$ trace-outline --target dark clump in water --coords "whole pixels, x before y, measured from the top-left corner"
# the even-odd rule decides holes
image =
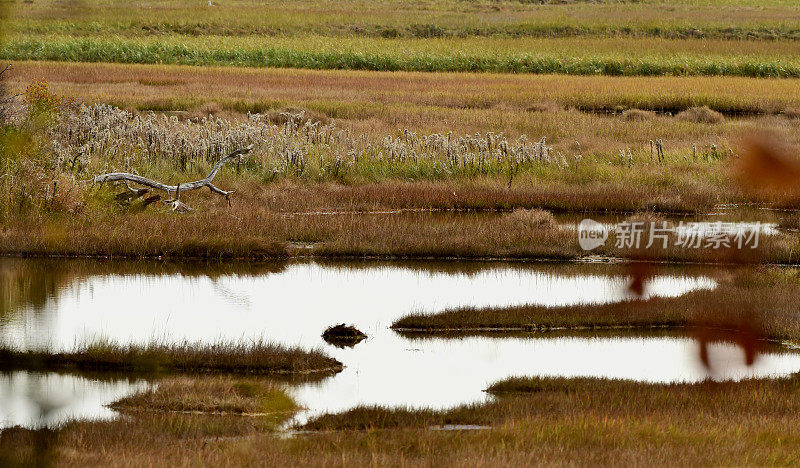
[[[327,328],[322,335],[322,338],[328,343],[341,348],[354,346],[367,338],[367,335],[357,329],[353,326],[348,326],[343,323]]]

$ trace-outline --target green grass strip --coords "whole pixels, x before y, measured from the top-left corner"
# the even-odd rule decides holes
[[[544,74],[639,76],[719,76],[767,77],[800,78],[800,64],[793,61],[784,62],[777,58],[706,56],[646,56],[630,58],[620,57],[582,57],[551,51],[540,53],[521,52],[498,54],[487,51],[478,54],[455,52],[435,53],[421,52],[405,54],[397,51],[373,52],[318,50],[280,46],[216,48],[212,46],[194,47],[182,43],[146,42],[117,39],[82,38],[78,39],[25,39],[13,40],[0,47],[0,58],[6,60],[43,60],[56,61],[194,65],[199,66],[220,65],[256,67],[398,71],[523,73]]]

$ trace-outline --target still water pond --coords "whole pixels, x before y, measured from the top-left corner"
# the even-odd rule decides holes
[[[148,388],[148,384],[142,380],[114,379],[91,379],[79,376],[53,373],[11,372],[0,374],[0,427],[22,426],[31,428],[46,427],[54,427],[69,421],[82,419],[105,420],[116,417],[117,413],[105,406],[123,397]]]
[[[618,265],[586,265],[473,263],[320,263],[310,262],[258,265],[175,266],[150,264],[1,260],[0,273],[5,291],[0,297],[0,333],[4,342],[23,348],[69,349],[80,343],[100,338],[125,343],[262,339],[322,350],[345,364],[345,371],[319,382],[293,386],[289,389],[305,408],[298,421],[324,412],[345,410],[359,404],[443,408],[484,399],[486,385],[511,375],[594,376],[653,381],[696,381],[708,377],[694,360],[694,343],[679,336],[621,337],[560,337],[544,335],[534,338],[475,337],[459,339],[410,339],[388,329],[394,320],[410,312],[432,313],[459,306],[482,306],[599,304],[627,299],[627,279]],[[753,368],[743,368],[738,351],[720,345],[713,350],[723,357],[717,379],[777,375],[800,371],[800,356],[790,353],[764,355]],[[111,411],[102,406],[138,389],[139,382],[105,383],[96,387],[90,379],[69,377],[81,399],[94,402],[68,414],[82,418],[108,417]],[[702,288],[715,288],[716,282],[706,269],[666,269],[649,285],[648,296],[676,296]],[[339,323],[353,324],[370,337],[354,347],[342,349],[326,344],[320,336],[325,327]],[[28,374],[11,375],[0,381],[0,404],[25,399],[18,379],[31,379]],[[24,423],[24,411],[10,415],[0,412],[0,426]]]

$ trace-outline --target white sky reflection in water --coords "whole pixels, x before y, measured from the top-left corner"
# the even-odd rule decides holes
[[[693,341],[683,337],[545,338],[483,338],[404,340],[394,337],[367,340],[356,346],[363,349],[338,353],[337,357],[348,365],[341,374],[318,383],[306,384],[293,391],[297,399],[305,404],[308,410],[296,419],[301,423],[311,417],[329,412],[338,412],[360,405],[370,406],[447,408],[463,404],[481,401],[489,397],[483,391],[491,384],[511,376],[590,377],[626,379],[648,382],[696,382],[710,377],[697,360],[697,344]],[[710,356],[715,370],[714,379],[724,380],[785,375],[800,371],[800,353],[763,354],[752,367],[745,366],[741,350],[729,345],[710,345]]]
[[[115,418],[118,414],[105,406],[125,396],[147,388],[145,381],[130,381],[122,379],[110,380],[95,380],[73,375],[62,375],[51,373],[10,372],[0,374],[0,429],[18,425],[30,428],[45,427],[54,427],[73,419],[83,419],[102,420]],[[44,408],[49,410],[42,414]]]
[[[325,412],[345,410],[359,404],[443,408],[484,399],[487,385],[512,375],[593,376],[655,381],[696,381],[707,376],[695,363],[695,345],[687,339],[674,337],[628,338],[478,338],[410,340],[387,329],[395,319],[410,312],[421,311],[431,313],[458,306],[477,306],[597,304],[625,299],[627,280],[608,266],[600,266],[538,265],[494,266],[472,273],[445,273],[416,268],[355,263],[348,267],[296,262],[277,272],[252,276],[227,275],[212,279],[204,276],[160,275],[118,275],[90,276],[61,291],[37,314],[23,314],[2,327],[17,345],[33,347],[49,344],[57,348],[71,348],[74,344],[100,337],[125,342],[200,340],[206,341],[260,338],[306,348],[320,348],[346,365],[344,372],[318,383],[298,386],[290,391],[308,409],[298,420]],[[800,358],[793,354],[766,355],[752,369],[742,369],[739,351],[722,346],[713,349],[727,352],[732,362],[718,378],[735,378],[785,374],[800,370]],[[699,288],[713,288],[717,284],[710,277],[677,275],[659,276],[650,284],[649,295],[677,296]],[[338,349],[323,342],[320,336],[325,327],[339,323],[353,324],[370,337],[351,349]]]
[[[459,306],[498,306],[526,304],[561,305],[588,303],[598,304],[626,298],[624,277],[610,275],[607,268],[599,275],[558,274],[569,271],[564,266],[536,267],[494,267],[474,273],[441,273],[403,267],[343,267],[301,263],[290,265],[280,272],[253,276],[225,275],[214,280],[203,276],[161,275],[119,275],[91,276],[60,292],[56,300],[50,300],[36,320],[32,314],[22,314],[23,319],[6,323],[3,332],[19,346],[68,348],[91,339],[105,338],[124,343],[130,342],[234,339],[263,337],[283,343],[314,347],[324,344],[319,335],[328,326],[342,322],[353,323],[368,334],[385,333],[392,322],[404,314],[415,311],[432,312]],[[676,296],[698,288],[713,288],[716,282],[708,277],[660,276],[651,284],[647,294],[663,296]]]

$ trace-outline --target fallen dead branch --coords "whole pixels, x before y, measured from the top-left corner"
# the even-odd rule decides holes
[[[249,146],[235,151],[218,161],[213,167],[207,177],[197,181],[173,185],[169,185],[134,174],[119,172],[103,174],[94,177],[91,182],[97,184],[101,184],[109,182],[123,182],[130,191],[116,196],[120,200],[131,200],[142,196],[149,192],[145,189],[134,189],[127,184],[132,183],[175,194],[173,198],[162,201],[171,205],[173,211],[180,212],[191,211],[189,207],[180,201],[180,193],[207,187],[212,192],[224,196],[230,207],[230,195],[234,191],[223,191],[211,183],[223,165],[248,153],[253,149],[253,145]],[[147,200],[153,200],[152,196]]]

